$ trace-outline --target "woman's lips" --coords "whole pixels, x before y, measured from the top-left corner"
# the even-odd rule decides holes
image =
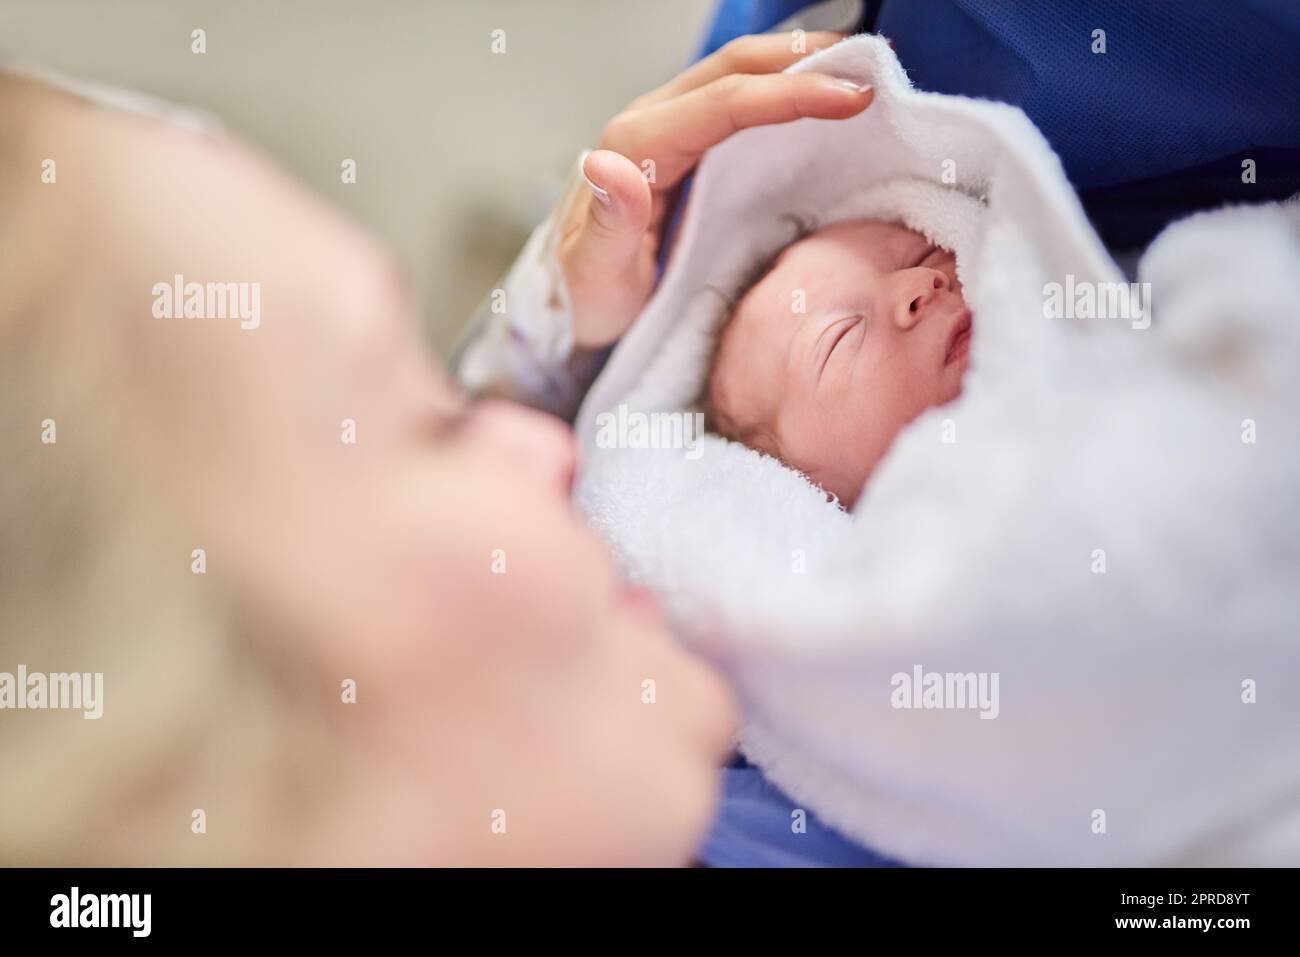
[[[969,310],[964,310],[960,315],[949,336],[944,364],[949,365],[962,360],[968,355],[972,328],[972,318]]]

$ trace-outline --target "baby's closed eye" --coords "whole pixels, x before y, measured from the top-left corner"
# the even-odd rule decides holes
[[[822,374],[831,355],[843,339],[863,318],[860,314],[853,314],[833,321],[827,324],[818,338],[818,343],[824,343],[820,349],[815,350],[815,355],[819,357],[817,368],[818,377]]]

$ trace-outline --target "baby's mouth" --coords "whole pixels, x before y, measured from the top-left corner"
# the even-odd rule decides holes
[[[970,311],[966,308],[958,317],[949,336],[944,362],[946,366],[962,360],[968,355],[972,326],[972,319]]]

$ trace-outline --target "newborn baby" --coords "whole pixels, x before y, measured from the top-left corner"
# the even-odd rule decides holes
[[[905,227],[876,221],[854,221],[815,230],[783,249],[763,276],[740,297],[724,322],[707,385],[706,406],[712,425],[721,435],[773,456],[800,471],[851,508],[868,477],[901,429],[924,410],[958,397],[968,360],[972,316],[964,301],[953,254]]]

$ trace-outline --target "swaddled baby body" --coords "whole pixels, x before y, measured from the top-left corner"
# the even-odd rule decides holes
[[[811,231],[783,249],[758,281],[740,295],[722,327],[707,386],[705,407],[716,432],[773,456],[801,471],[849,508],[900,430],[926,409],[958,397],[968,362],[972,321],[957,278],[954,254],[901,225],[862,219]]]

